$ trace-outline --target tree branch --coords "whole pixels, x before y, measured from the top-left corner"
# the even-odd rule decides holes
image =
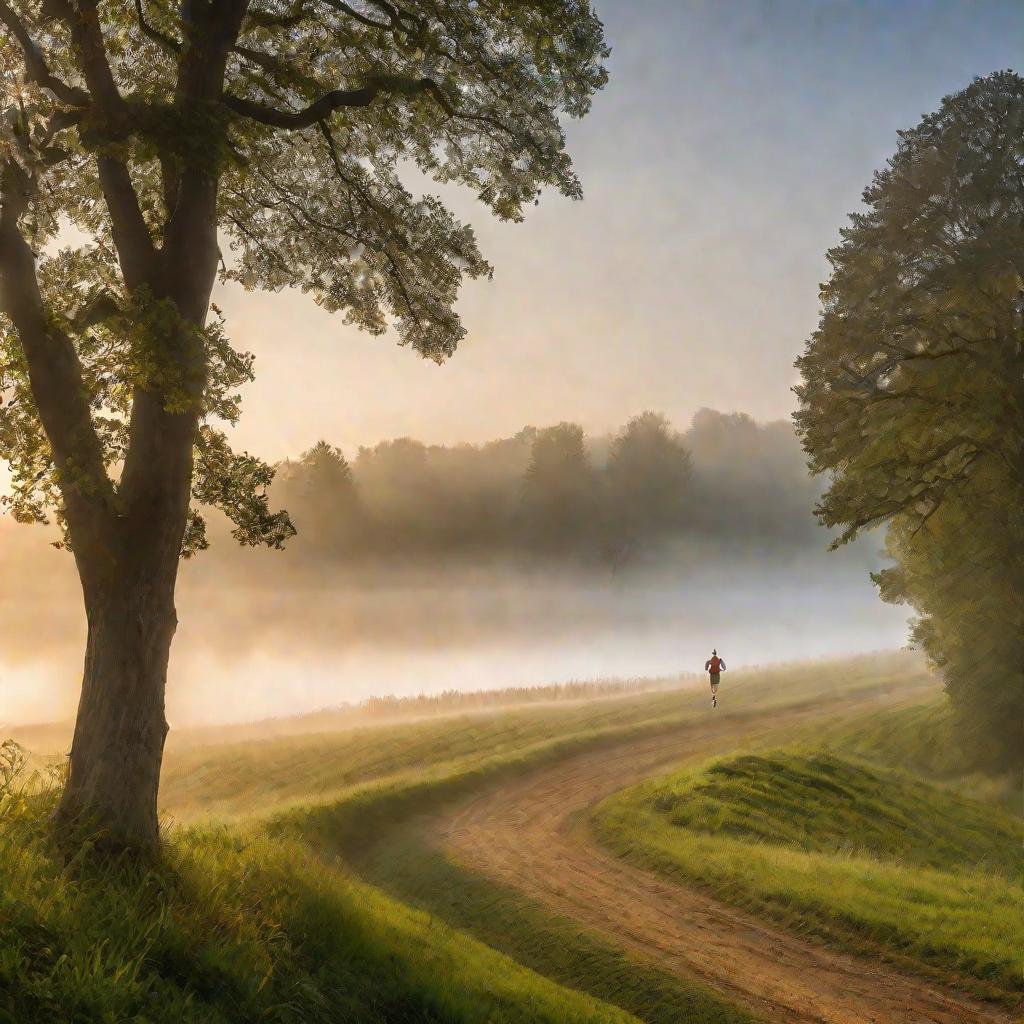
[[[306,128],[325,120],[338,109],[366,107],[382,93],[400,92],[406,95],[414,95],[425,92],[431,92],[447,112],[454,113],[450,103],[436,82],[430,78],[410,79],[393,76],[371,76],[364,87],[351,90],[333,90],[299,111],[284,111],[229,94],[224,95],[223,104],[239,115],[269,126],[289,130],[298,130]]]
[[[113,236],[125,284],[131,289],[152,281],[156,258],[156,251],[140,207],[135,189],[126,162],[102,150],[97,156],[99,178],[110,217]],[[81,0],[75,8],[66,0],[50,0],[51,9],[66,22],[71,34],[79,68],[101,113],[108,122],[115,123],[123,118],[125,105],[116,84],[109,64],[95,0]]]
[[[393,31],[417,32],[422,30],[424,23],[423,19],[385,0],[367,0],[371,4],[385,14],[388,19],[388,23],[384,24],[358,12],[343,0],[321,0],[325,5],[351,17],[368,27]],[[412,26],[411,30],[405,22],[410,22]]]
[[[106,49],[97,9],[97,0],[81,0],[74,6],[67,0],[49,0],[49,8],[63,20],[69,29],[77,58],[77,62],[93,99],[103,114],[112,119],[122,112],[124,103],[116,84],[106,54]]]
[[[38,285],[34,255],[17,222],[29,205],[32,184],[23,170],[10,160],[3,167],[0,182],[0,307],[15,327],[26,360],[34,402],[53,453],[76,557],[89,558],[91,545],[97,544],[109,551],[113,518],[113,487],[105,467],[102,448],[91,417],[78,356],[70,339],[50,321]]]
[[[141,31],[164,50],[175,56],[180,54],[182,45],[179,41],[162,32],[150,24],[146,19],[141,0],[135,0],[135,5],[137,17]]]
[[[267,28],[290,28],[304,20],[307,16],[307,5],[310,0],[295,0],[288,13],[281,15],[275,15],[260,11],[247,11],[247,18],[252,26]]]
[[[21,48],[29,78],[43,88],[47,89],[62,102],[70,106],[84,107],[89,105],[90,97],[85,91],[69,85],[51,73],[41,50],[31,37],[25,25],[7,2],[0,0],[0,23],[7,27]]]
[[[395,18],[391,17],[388,23],[379,22],[357,11],[342,0],[320,0],[324,5],[348,16],[367,27],[387,31],[391,31],[396,27]]]

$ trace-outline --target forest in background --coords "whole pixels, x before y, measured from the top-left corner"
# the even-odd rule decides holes
[[[229,536],[231,522],[217,510],[206,508],[209,548],[190,558],[187,576],[195,582],[232,581],[273,586],[420,568],[553,567],[616,573],[691,566],[790,563],[804,555],[820,556],[830,539],[812,515],[825,484],[808,473],[806,459],[789,421],[759,423],[747,414],[701,409],[682,432],[657,412],[643,412],[609,435],[586,436],[580,425],[568,422],[546,427],[526,426],[512,436],[480,444],[430,445],[406,436],[348,452],[325,440],[278,464],[269,495],[271,509],[286,509],[297,531],[279,551],[242,546]],[[20,574],[29,590],[61,571],[64,556],[47,557],[42,528],[27,529],[7,521],[0,553],[0,571]],[[881,542],[870,534],[844,555],[868,568],[878,568]]]
[[[258,559],[217,537],[228,527],[212,522],[209,568],[263,575],[273,557],[277,570],[327,575],[345,566],[415,563],[554,560],[613,569],[648,566],[672,549],[744,558],[824,549],[827,538],[810,513],[822,489],[807,473],[804,455],[788,421],[759,424],[747,415],[702,409],[682,433],[659,413],[642,412],[613,434],[587,438],[579,425],[567,422],[544,428],[527,426],[514,435],[483,444],[427,445],[406,436],[347,453],[325,440],[279,465],[271,491],[271,506],[286,508],[297,530],[284,552]]]

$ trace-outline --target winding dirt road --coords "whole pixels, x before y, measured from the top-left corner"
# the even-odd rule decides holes
[[[769,723],[719,710],[714,719],[665,735],[580,754],[482,792],[432,822],[432,840],[461,863],[537,899],[556,912],[683,977],[697,979],[768,1021],[783,1024],[961,1024],[1007,1022],[1010,1016],[959,994],[901,974],[885,964],[829,950],[787,933],[705,895],[633,867],[593,844],[585,829],[586,812],[605,796],[674,764],[738,748],[779,728],[879,706],[879,698],[860,696],[813,709],[801,707],[773,714]]]

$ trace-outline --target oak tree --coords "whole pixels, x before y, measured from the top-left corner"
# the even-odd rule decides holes
[[[12,467],[10,510],[20,520],[42,520],[54,509],[81,578],[88,623],[84,676],[61,818],[96,818],[112,842],[146,847],[158,841],[157,790],[165,734],[164,695],[169,649],[176,626],[174,593],[179,557],[205,546],[201,507],[221,506],[241,543],[280,545],[292,530],[286,516],[270,511],[265,493],[272,472],[259,459],[232,451],[218,421],[234,422],[239,413],[238,387],[252,375],[252,359],[232,347],[210,297],[218,277],[254,289],[300,288],[349,323],[379,334],[392,326],[402,343],[436,361],[451,355],[464,332],[453,304],[461,281],[491,274],[470,227],[459,222],[436,197],[410,192],[402,172],[414,168],[438,182],[466,184],[500,219],[518,220],[546,185],[578,197],[560,116],[581,117],[605,79],[602,25],[583,0],[0,0],[0,64],[4,93],[0,147],[0,390],[0,454]]]
[[[914,635],[942,670],[959,720],[975,751],[993,761],[1021,763],[1024,756],[1024,221],[1024,78],[1002,71],[974,82],[901,136],[897,152],[864,193],[867,210],[853,215],[840,244],[829,253],[833,273],[822,289],[823,310],[819,326],[798,363],[802,375],[796,419],[813,471],[830,474],[832,483],[817,509],[824,524],[841,527],[840,544],[873,525],[889,524],[889,547],[897,565],[878,576],[884,598],[912,603],[921,613]]]

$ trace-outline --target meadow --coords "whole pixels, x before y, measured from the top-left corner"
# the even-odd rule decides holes
[[[455,704],[452,714],[419,717],[417,699],[393,702],[392,720],[379,724],[352,723],[342,716],[334,728],[324,728],[324,715],[311,716],[312,732],[267,737],[263,722],[252,725],[253,740],[239,726],[230,742],[169,744],[161,788],[161,810],[170,822],[257,820],[293,809],[362,802],[379,789],[384,792],[416,792],[469,783],[505,764],[511,770],[537,759],[559,756],[584,745],[618,741],[628,736],[668,732],[705,714],[704,683],[688,677],[678,680],[650,679],[648,691],[621,693],[619,683],[584,700],[559,699],[544,703],[521,703],[515,690],[506,705],[466,711]],[[890,690],[904,700],[913,689],[935,693],[936,685],[915,655],[901,653],[744,671],[728,698],[731,711],[766,714],[778,709],[877,691],[881,708]],[[300,730],[302,720],[291,720],[289,729]]]
[[[480,788],[575,753],[672,732],[708,714],[703,688],[671,687],[660,679],[649,692],[625,691],[583,699],[493,706],[374,724],[344,722],[306,735],[293,721],[286,736],[267,736],[264,724],[233,730],[232,741],[171,746],[162,791],[166,841],[159,861],[144,868],[128,863],[99,864],[86,854],[66,861],[45,828],[52,788],[39,792],[7,772],[0,812],[0,1020],[27,1020],[364,1022],[620,1022],[742,1024],[755,1018],[720,994],[627,951],[461,865],[423,840],[417,822]],[[728,693],[728,713],[762,730],[792,710],[865,699],[882,723],[936,697],[936,684],[912,655],[891,655],[739,673]],[[728,839],[767,847],[775,840],[760,836]],[[955,856],[979,853],[962,835]],[[950,871],[944,866],[914,864],[915,873]],[[833,839],[852,823],[831,821]],[[863,726],[862,718],[841,722],[849,732]],[[1000,860],[1001,885],[1015,885]],[[964,807],[951,802],[946,811],[955,820]],[[969,818],[968,832],[989,820]],[[832,856],[828,849],[798,856]]]
[[[409,1021],[577,1022],[581,1024],[628,1024],[635,1017],[551,982],[439,922],[326,865],[300,842],[208,828],[174,833],[155,866],[91,861],[87,853],[66,862],[46,831],[47,800],[21,796],[9,779],[0,804],[0,1020],[14,1024],[30,1021],[224,1022]]]

